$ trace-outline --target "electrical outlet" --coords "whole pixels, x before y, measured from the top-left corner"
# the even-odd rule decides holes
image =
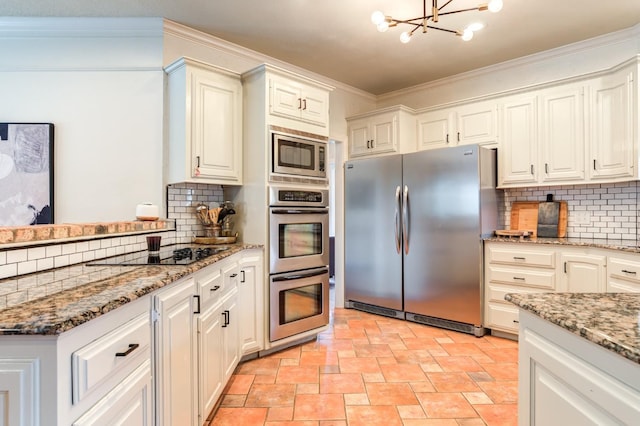
[[[574,211],[573,214],[574,221],[576,225],[590,225],[591,221],[591,216],[590,212],[586,211]]]

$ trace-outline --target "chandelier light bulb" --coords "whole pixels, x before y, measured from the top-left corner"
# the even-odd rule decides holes
[[[466,29],[465,29],[462,35],[462,40],[464,41],[468,41],[472,39],[474,35],[474,32],[468,28]]]
[[[384,22],[386,21],[386,17],[383,12],[382,12],[378,10],[372,13],[371,17],[371,21],[374,25],[378,26]]]
[[[500,11],[503,7],[503,0],[491,0],[488,4],[488,10],[491,12],[496,13]]]
[[[389,23],[386,21],[380,22],[382,23],[377,24],[377,30],[380,32],[385,32],[387,31],[389,27]]]
[[[410,33],[405,31],[400,36],[400,41],[405,44],[409,42],[411,39],[411,35]]]

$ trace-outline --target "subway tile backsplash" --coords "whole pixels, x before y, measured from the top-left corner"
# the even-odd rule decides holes
[[[192,241],[193,236],[200,236],[204,235],[204,230],[197,218],[195,210],[198,204],[204,204],[211,208],[216,208],[224,201],[223,190],[222,186],[218,185],[184,183],[167,185],[167,219],[175,219],[176,227],[176,237],[179,243],[188,243]]]
[[[640,240],[639,230],[640,226],[638,214],[640,208],[638,196],[639,182],[624,182],[612,184],[573,185],[511,189],[505,190],[505,215],[506,229],[509,229],[510,221],[511,204],[515,201],[546,201],[546,194],[553,194],[555,201],[567,201],[568,211],[567,237],[578,238],[598,238],[616,240]],[[578,218],[582,215],[586,217],[585,223],[580,223]]]

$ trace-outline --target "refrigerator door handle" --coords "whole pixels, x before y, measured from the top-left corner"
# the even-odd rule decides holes
[[[404,186],[402,205],[402,220],[403,234],[404,248],[405,254],[409,254],[409,233],[410,229],[409,218],[409,195],[408,197],[409,190],[407,185]]]
[[[396,250],[399,255],[402,249],[401,247],[400,226],[401,199],[401,190],[400,186],[396,186],[395,199],[396,203],[395,210],[395,228],[394,226],[395,234]]]

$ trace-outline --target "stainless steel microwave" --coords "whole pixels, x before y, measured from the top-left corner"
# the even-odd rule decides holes
[[[271,132],[272,151],[271,173],[278,175],[291,175],[301,177],[306,177],[326,179],[326,165],[327,143],[323,141],[294,136],[276,132]]]

